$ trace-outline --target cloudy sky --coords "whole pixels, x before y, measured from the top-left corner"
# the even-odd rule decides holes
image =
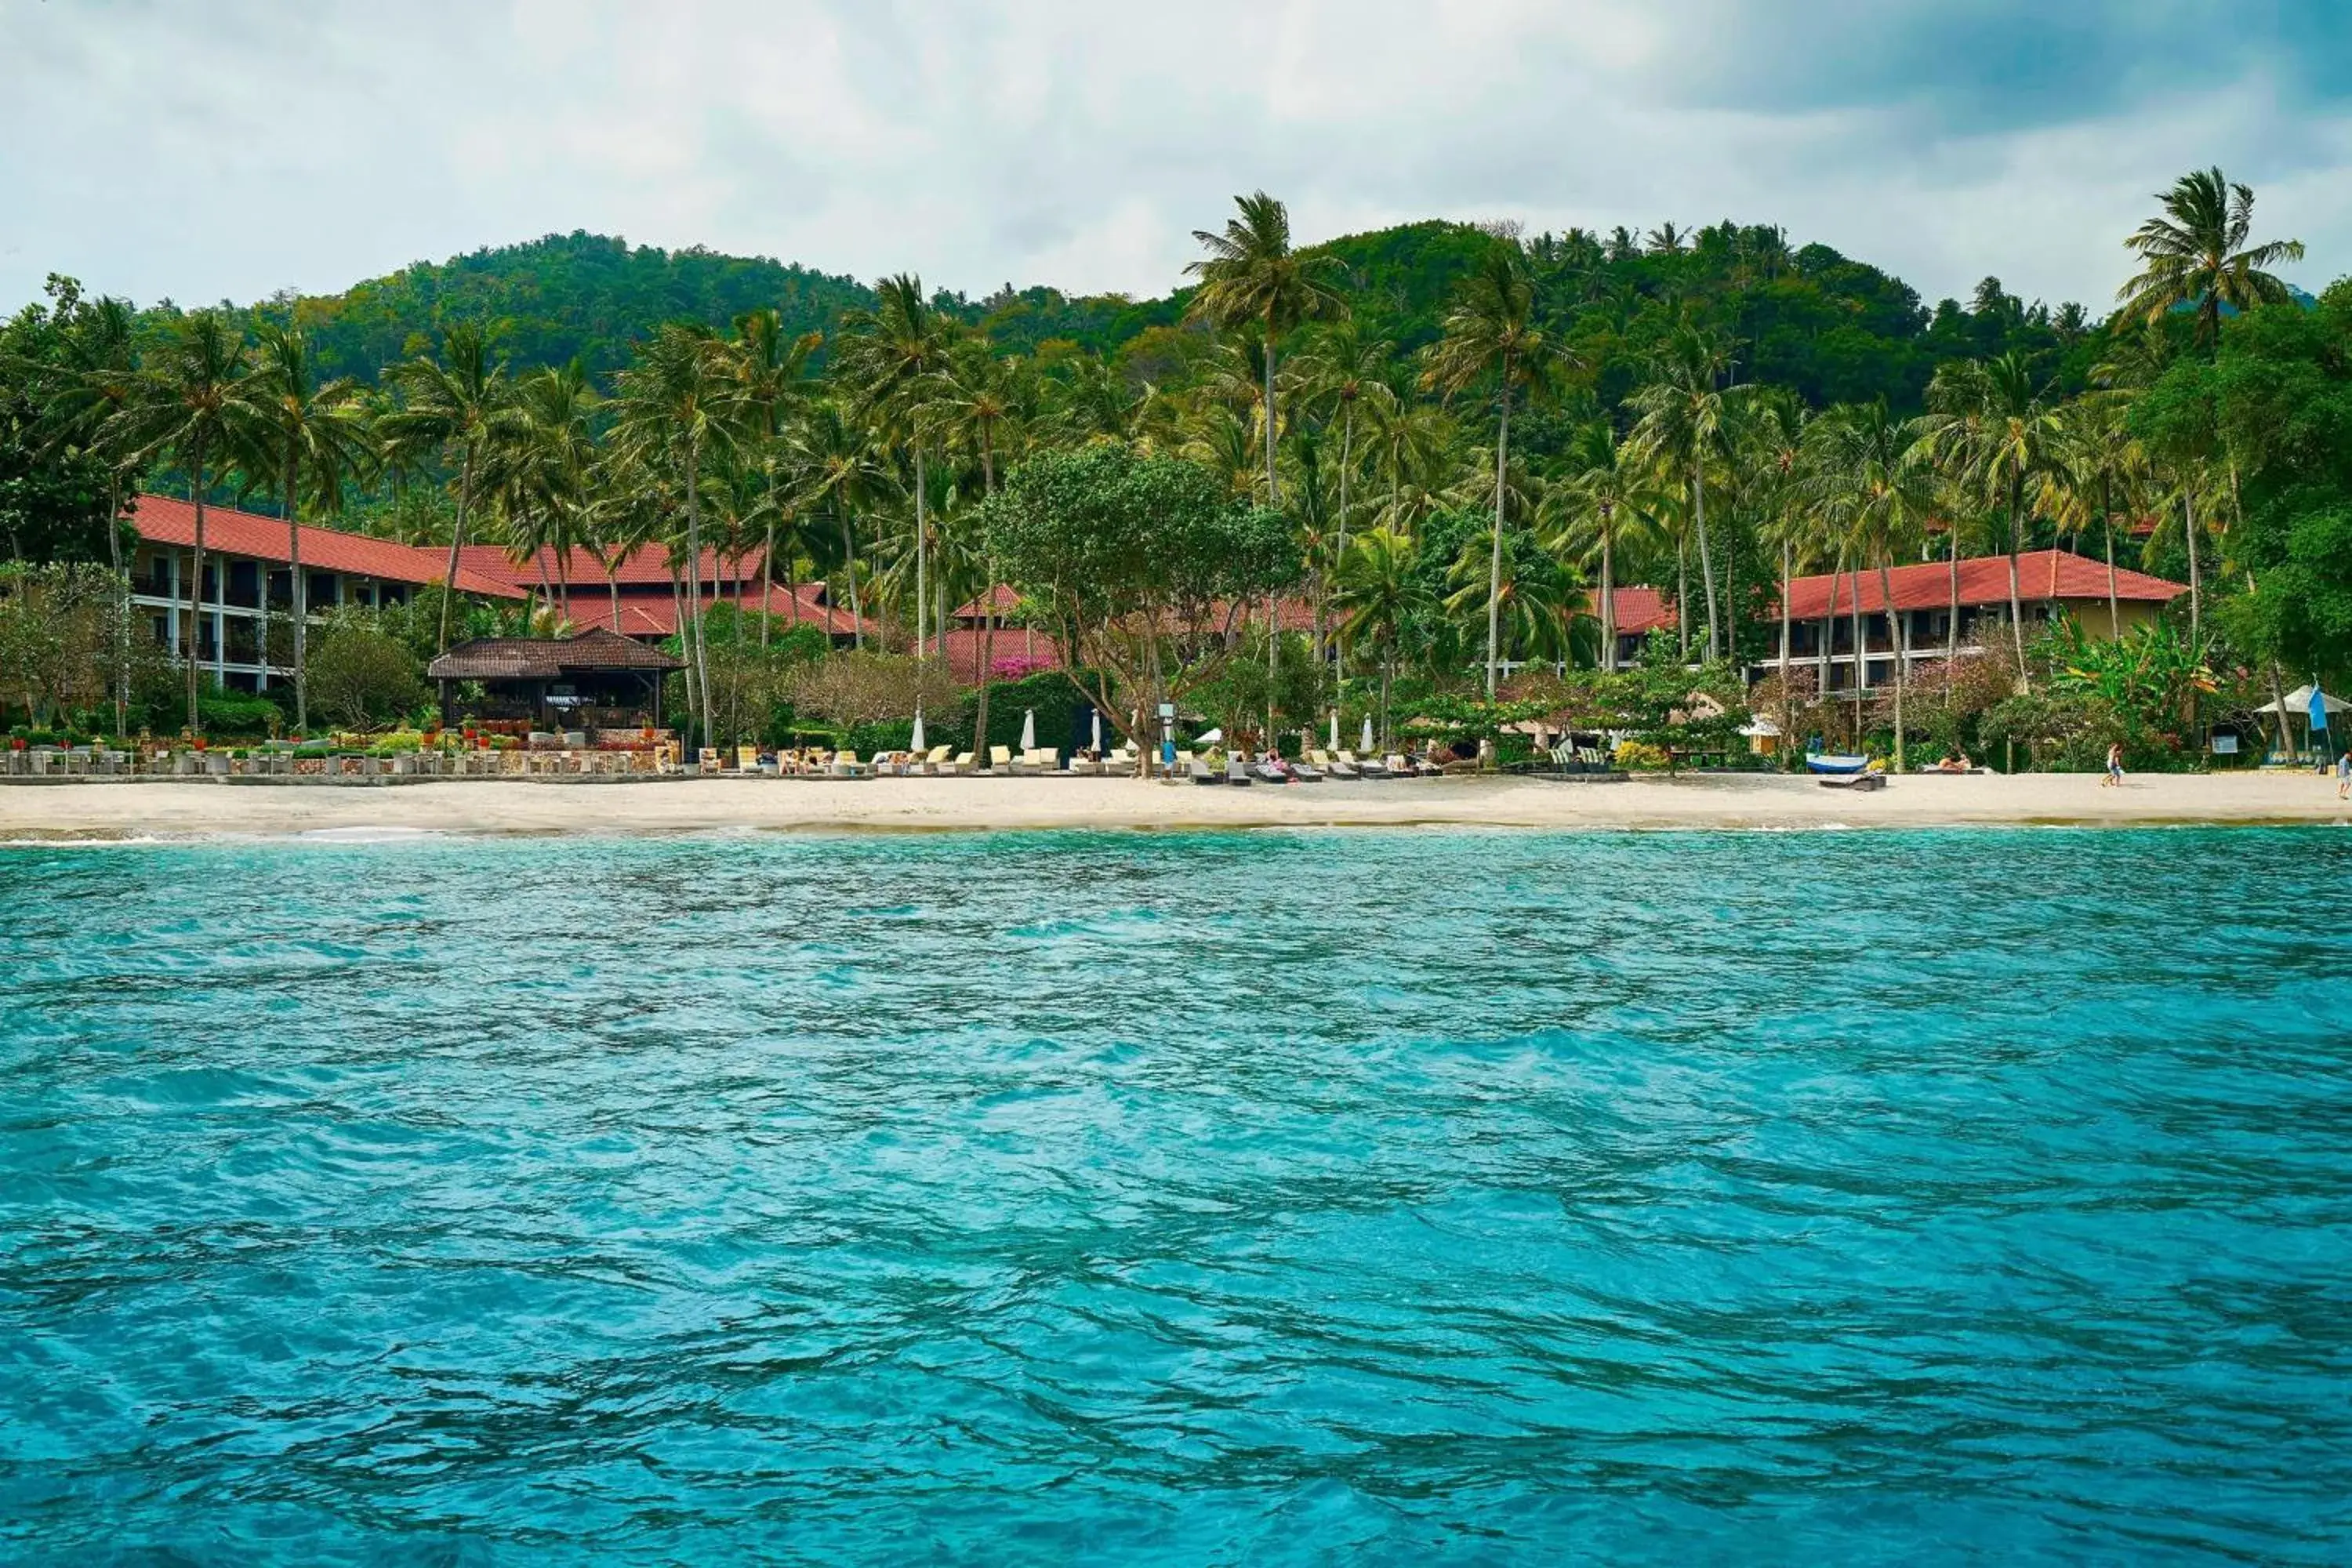
[[[866,278],[898,268],[979,294],[1002,282],[1163,293],[1236,192],[1262,186],[1288,200],[1302,239],[1433,216],[1563,226],[1765,220],[1896,270],[1932,300],[1993,272],[2023,295],[2105,305],[2125,270],[2119,241],[2177,174],[2213,162],[2259,187],[2261,228],[2312,246],[2294,279],[2314,289],[2352,269],[2352,0],[1197,0],[1159,6],[1105,0],[0,0],[0,310],[33,297],[51,269],[140,300],[250,300],[284,286],[321,292],[422,259],[574,228],[782,258]]]

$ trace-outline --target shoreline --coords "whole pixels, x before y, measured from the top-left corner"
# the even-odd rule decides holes
[[[2104,790],[2096,774],[1906,775],[1870,794],[1825,789],[1805,775],[1698,774],[1612,781],[1471,778],[1211,788],[1121,778],[692,779],[598,782],[520,779],[285,783],[173,779],[14,783],[0,788],[0,840],[26,844],[420,833],[492,837],[634,837],[734,830],[792,832],[967,832],[1072,829],[1210,831],[1271,828],[1444,827],[1523,830],[1817,830],[1959,826],[2352,826],[2352,802],[2336,799],[2332,778],[2305,773],[2146,775]]]

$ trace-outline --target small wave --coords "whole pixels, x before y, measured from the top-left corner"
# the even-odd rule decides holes
[[[446,837],[441,830],[396,826],[357,825],[353,826],[305,830],[291,837],[304,841],[335,843],[381,843],[404,842]]]

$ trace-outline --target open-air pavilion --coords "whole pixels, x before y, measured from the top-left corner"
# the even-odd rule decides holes
[[[683,667],[681,661],[656,647],[599,626],[554,639],[507,637],[478,638],[456,646],[430,663],[427,676],[439,684],[442,721],[452,725],[461,717],[530,721],[536,727],[552,731],[598,727],[661,726],[664,679]],[[483,695],[459,714],[458,686],[478,682]]]

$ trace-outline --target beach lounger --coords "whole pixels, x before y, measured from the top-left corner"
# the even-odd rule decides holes
[[[1226,783],[1231,785],[1248,785],[1254,782],[1248,765],[1241,756],[1235,755],[1228,759],[1226,769]]]
[[[924,773],[936,775],[954,770],[955,765],[950,760],[950,747],[941,745],[931,748],[923,759],[920,767]]]
[[[1210,768],[1203,761],[1188,753],[1180,754],[1179,765],[1193,784],[1200,785],[1217,785],[1226,782],[1224,774]]]
[[[974,768],[974,752],[967,751],[956,754],[951,761],[943,765],[942,772],[958,775],[969,774]]]
[[[839,778],[863,778],[870,776],[866,764],[860,763],[855,752],[844,751],[835,753],[829,764],[830,776]]]
[[[1362,776],[1357,768],[1342,757],[1336,757],[1326,752],[1318,750],[1309,752],[1309,761],[1326,776],[1346,782],[1359,779]]]
[[[1308,759],[1291,763],[1288,765],[1291,775],[1300,783],[1312,784],[1322,782],[1326,775],[1324,771]]]
[[[1059,752],[1054,748],[1035,748],[1024,752],[1011,763],[1011,772],[1017,776],[1041,776],[1059,773]]]
[[[1391,776],[1384,763],[1376,758],[1359,758],[1352,751],[1344,749],[1338,753],[1339,762],[1355,772],[1358,776],[1366,779],[1381,780]]]
[[[992,745],[988,750],[991,772],[1012,772],[1012,757],[1009,748],[999,745]]]

